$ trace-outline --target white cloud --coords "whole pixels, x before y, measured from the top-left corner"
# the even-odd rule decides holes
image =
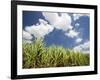
[[[44,12],[42,13],[45,18],[52,26],[53,27],[57,29],[63,30],[64,31],[66,36],[73,38],[78,36],[79,32],[78,32],[74,30],[72,30],[73,28],[74,27],[70,24],[72,23],[71,16],[66,13],[60,13],[60,15],[57,13],[52,13]],[[78,25],[79,27],[79,24],[75,24]],[[68,30],[69,30],[69,31],[68,32]]]
[[[77,38],[76,41],[76,43],[80,43],[82,40],[82,38]]]
[[[71,30],[67,33],[64,34],[67,36],[73,38],[78,36],[79,32],[76,32],[75,30]]]
[[[23,30],[23,39],[27,40],[31,40],[33,37],[31,34]]]
[[[32,43],[31,39],[34,37],[29,33],[23,30],[22,34],[23,42],[26,43]]]
[[[74,47],[73,49],[76,51],[81,51],[85,53],[89,53],[90,46],[90,42],[88,41],[84,43]]]
[[[65,31],[65,34],[68,30],[72,30],[73,26],[71,26],[71,16],[70,16],[66,13],[61,13],[61,15],[58,15],[58,13],[52,13],[44,12],[42,13],[45,18],[47,21],[43,20],[44,19],[39,19],[39,21],[36,25],[28,26],[25,28],[26,31],[33,35],[37,38],[42,38],[40,37],[45,38],[43,37],[53,31],[54,28]]]
[[[39,22],[44,24],[45,25],[49,24],[48,23],[48,22],[42,19],[39,19]]]
[[[43,37],[53,31],[54,28],[50,25],[44,20],[43,19],[39,19],[39,23],[35,25],[29,26],[26,27],[25,30],[36,37],[37,38],[45,38]]]
[[[78,27],[81,25],[78,23],[76,23],[75,26]]]
[[[54,30],[54,28],[64,31],[65,35],[71,38],[77,38],[76,41],[78,43],[82,41],[83,40],[79,39],[78,34],[79,36],[79,32],[75,31],[74,27],[71,25],[72,21],[71,16],[69,14],[65,13],[60,13],[60,15],[57,13],[43,12],[42,13],[43,15],[46,20],[40,19],[39,20],[38,24],[37,22],[36,25],[28,26],[25,27],[25,30],[32,35],[33,35],[37,38],[43,38],[47,35]],[[79,26],[81,24],[78,23],[76,24],[75,25],[75,26]]]
[[[57,21],[57,18],[58,14],[56,13],[44,12],[42,12],[43,15],[47,21],[51,24],[55,24],[55,21]]]
[[[78,20],[80,17],[85,16],[89,16],[89,14],[83,14],[85,13],[80,14],[77,13],[73,14],[73,17],[74,21]]]
[[[74,27],[72,26],[71,25],[71,16],[70,16],[66,13],[60,13],[60,15],[57,13],[52,13],[44,12],[42,13],[45,18],[54,28],[59,29],[65,31],[69,30],[67,29],[72,29]]]

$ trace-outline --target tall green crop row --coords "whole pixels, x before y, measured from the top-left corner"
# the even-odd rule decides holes
[[[69,49],[66,49],[60,46],[57,46],[53,45],[49,47],[46,47],[42,39],[37,39],[32,43],[23,43],[23,68],[39,68],[54,67],[60,67],[75,66],[88,66],[89,64],[89,54],[85,54],[81,52],[77,52]]]

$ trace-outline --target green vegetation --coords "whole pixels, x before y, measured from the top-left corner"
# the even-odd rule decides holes
[[[53,45],[49,47],[46,47],[42,40],[41,39],[37,39],[32,43],[23,43],[23,68],[40,68],[55,67],[66,67],[71,66],[69,67],[74,66],[88,66],[89,64],[89,54],[85,54],[80,52],[78,52],[68,49],[66,49],[60,46],[57,46]]]

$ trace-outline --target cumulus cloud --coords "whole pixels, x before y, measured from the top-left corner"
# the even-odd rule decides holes
[[[77,51],[81,51],[85,53],[89,53],[90,47],[90,42],[88,41],[86,42],[82,43],[84,44],[79,44],[79,45],[74,47],[73,49]]]
[[[48,23],[48,22],[40,18],[39,21],[39,23],[43,23],[45,25],[49,24]]]
[[[80,43],[82,40],[82,38],[77,38],[76,41],[76,43]]]
[[[78,36],[79,32],[76,32],[75,30],[71,30],[67,33],[64,34],[67,35],[69,37],[73,38]]]
[[[75,26],[78,27],[81,25],[78,23],[76,23]]]
[[[72,29],[75,28],[70,24],[72,23],[71,16],[67,13],[60,13],[60,15],[57,13],[52,13],[44,12],[42,13],[45,18],[50,24],[51,25],[53,25],[51,26],[57,29],[63,30],[64,31],[66,36],[73,38],[78,36],[79,32],[78,32]],[[75,24],[78,25],[80,24]]]
[[[31,40],[33,37],[31,34],[23,30],[22,35],[23,33],[23,39],[27,40]]]
[[[78,20],[80,17],[85,16],[89,16],[89,14],[82,14],[84,13],[80,14],[77,13],[73,14],[73,17],[74,21]]]
[[[69,30],[67,29],[72,29],[74,27],[72,26],[71,25],[71,16],[70,16],[66,13],[60,13],[60,15],[57,13],[52,13],[44,12],[42,13],[45,18],[54,28],[59,29],[65,31]]]
[[[31,43],[32,41],[31,40],[33,37],[31,34],[23,30],[22,34],[23,42],[27,43]]]
[[[48,24],[49,23],[42,19],[39,19],[39,23],[35,25],[29,26],[26,27],[25,30],[36,37],[37,38],[45,38],[43,37],[53,31],[54,28],[50,25]]]
[[[79,43],[83,40],[81,39],[80,39],[78,35],[79,35],[80,32],[77,32],[74,27],[74,26],[71,25],[72,21],[71,16],[67,13],[54,13],[50,12],[52,13],[48,12],[42,12],[43,17],[44,15],[45,20],[43,19],[39,19],[38,21],[40,22],[36,23],[36,25],[27,26],[25,27],[25,31],[31,35],[32,38],[33,34],[35,38],[43,38],[47,35],[54,30],[54,28],[64,31],[65,36],[72,38],[76,38],[76,43]],[[77,23],[76,22],[75,26],[79,26],[81,24]],[[73,14],[73,15],[77,17],[76,14]]]
[[[72,30],[73,26],[71,26],[71,16],[70,16],[66,13],[61,13],[61,15],[58,15],[58,13],[54,13],[42,12],[43,15],[46,20],[42,19],[39,19],[39,21],[36,25],[28,26],[25,27],[25,30],[29,33],[33,35],[37,38],[44,38],[45,35],[47,35],[54,30],[54,28],[61,30],[63,30],[67,35],[67,31],[70,30]],[[75,34],[74,34],[72,35],[77,35]]]

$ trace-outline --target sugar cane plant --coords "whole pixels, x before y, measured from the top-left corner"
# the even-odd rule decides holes
[[[23,68],[27,69],[28,68],[40,68],[55,67],[62,67],[77,66],[88,66],[89,64],[89,54],[83,54],[85,53],[75,51],[70,49],[66,49],[61,46],[51,45],[53,46],[47,47],[46,46],[42,39],[35,39],[34,42],[30,43],[24,43],[22,44],[23,48]]]

